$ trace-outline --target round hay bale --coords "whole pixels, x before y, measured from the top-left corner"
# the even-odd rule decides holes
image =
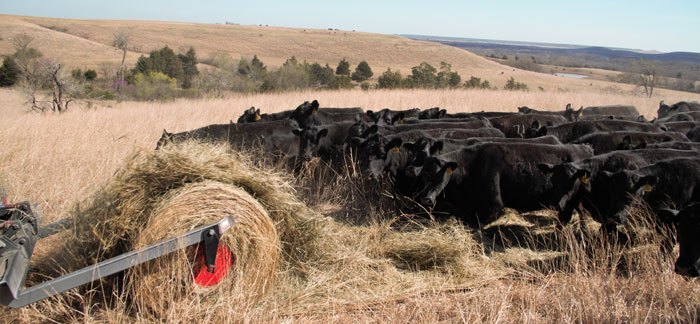
[[[281,247],[276,229],[265,208],[254,198],[241,188],[213,181],[206,181],[187,185],[164,195],[153,211],[149,220],[134,243],[134,248],[138,249],[159,241],[176,236],[198,227],[215,222],[226,216],[233,216],[235,222],[233,227],[222,236],[219,244],[226,245],[233,255],[233,266],[221,282],[210,287],[200,287],[193,282],[193,270],[197,266],[196,257],[197,246],[190,247],[160,258],[129,271],[127,278],[133,300],[140,310],[147,310],[161,315],[181,307],[191,307],[192,302],[205,304],[209,307],[243,308],[255,302],[267,292],[274,281],[278,269]],[[225,304],[216,302],[226,300]]]

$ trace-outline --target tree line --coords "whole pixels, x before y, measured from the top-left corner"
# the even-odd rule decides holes
[[[367,82],[375,75],[367,61],[361,61],[353,68],[345,57],[334,66],[298,60],[294,55],[276,69],[269,68],[255,55],[251,58],[234,58],[226,53],[217,53],[204,60],[199,60],[195,49],[191,47],[182,53],[177,53],[167,45],[140,57],[132,68],[127,68],[124,63],[129,42],[128,34],[117,32],[112,45],[121,50],[122,61],[116,71],[104,66],[97,69],[74,69],[68,72],[60,62],[46,57],[37,49],[32,47],[32,38],[26,34],[20,34],[13,38],[14,54],[4,56],[0,72],[0,87],[18,85],[26,94],[32,109],[40,111],[65,111],[73,99],[164,100],[180,97],[194,97],[210,95],[220,96],[227,92],[271,92],[310,89],[349,89],[359,86],[363,91],[371,88],[384,89],[415,88],[440,89],[474,88],[479,89],[495,89],[489,81],[473,76],[463,82],[461,77],[448,62],[441,62],[437,68],[425,62],[411,68],[411,73],[404,77],[400,72],[390,68],[378,76],[374,84]],[[527,90],[527,86],[512,79],[502,88],[512,90]],[[198,67],[199,62],[210,67],[200,71]]]

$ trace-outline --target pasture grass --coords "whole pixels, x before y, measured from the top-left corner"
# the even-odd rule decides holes
[[[638,208],[632,239],[608,238],[586,219],[557,230],[555,217],[549,211],[521,214],[513,212],[481,233],[467,228],[452,220],[436,220],[395,209],[387,187],[367,188],[368,183],[351,164],[334,171],[317,161],[308,165],[306,177],[300,179],[284,178],[295,186],[298,197],[324,221],[319,237],[325,240],[328,252],[313,262],[302,263],[289,271],[280,270],[270,294],[262,302],[235,316],[238,321],[431,322],[447,321],[480,322],[693,322],[699,317],[700,285],[672,273],[675,252],[662,253],[658,246],[668,237],[649,231],[648,213]],[[549,109],[562,109],[565,105],[634,104],[648,117],[653,117],[660,99],[671,102],[698,98],[669,95],[651,98],[596,92],[430,91],[426,90],[309,92],[256,95],[233,95],[221,99],[179,100],[171,102],[97,102],[90,107],[78,105],[62,115],[28,113],[18,92],[0,89],[4,123],[0,131],[0,147],[4,153],[0,168],[11,201],[28,200],[40,206],[45,223],[71,216],[77,204],[118,178],[117,172],[135,151],[153,149],[163,129],[177,132],[234,119],[252,105],[268,113],[292,108],[306,100],[318,99],[322,107],[404,108],[440,106],[451,112],[488,110],[513,111],[521,105]],[[157,317],[135,311],[123,295],[112,296],[114,302],[94,304],[94,298],[74,290],[67,297],[74,302],[58,301],[16,311],[3,311],[0,320],[39,321],[132,321],[137,322],[233,319],[230,314],[208,312],[203,304],[183,313],[182,308],[167,309]],[[62,242],[60,236],[39,242],[34,260],[46,259]]]

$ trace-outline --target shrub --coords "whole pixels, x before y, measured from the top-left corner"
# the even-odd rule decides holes
[[[512,76],[507,82],[504,88],[504,89],[514,91],[520,90],[527,91],[529,87],[525,84],[520,82],[515,81],[515,80]]]
[[[137,99],[144,100],[161,100],[172,99],[177,93],[177,80],[161,72],[150,72],[146,74],[138,73],[134,76],[135,96]]]
[[[6,56],[3,61],[3,63],[0,67],[0,87],[6,87],[14,85],[18,80],[21,74],[20,68],[12,57]]]
[[[419,66],[412,67],[412,74],[406,79],[410,79],[410,81],[406,81],[405,84],[411,87],[432,88],[436,88],[438,84],[437,83],[436,68],[426,62],[422,62]]]
[[[338,63],[338,65],[335,72],[337,75],[350,76],[350,66],[348,61],[344,58]]]
[[[373,76],[373,73],[370,67],[366,61],[361,61],[356,68],[354,73],[352,75],[352,80],[360,82],[367,80]]]
[[[402,87],[402,74],[398,71],[392,71],[389,67],[378,79],[377,87],[381,89],[396,89]]]
[[[490,89],[490,82],[486,80],[485,79],[482,83],[481,78],[471,76],[469,80],[464,82],[464,88],[471,89],[471,88],[482,89]]]

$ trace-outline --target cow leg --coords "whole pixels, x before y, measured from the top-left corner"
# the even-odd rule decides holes
[[[480,221],[484,220],[483,224],[487,224],[496,220],[501,215],[504,208],[505,207],[502,200],[500,186],[500,174],[496,173],[492,178],[484,182],[485,186],[484,185],[483,192],[485,193],[486,197],[483,202],[484,204],[483,211],[484,211],[481,215],[488,217],[482,220],[480,216]]]

